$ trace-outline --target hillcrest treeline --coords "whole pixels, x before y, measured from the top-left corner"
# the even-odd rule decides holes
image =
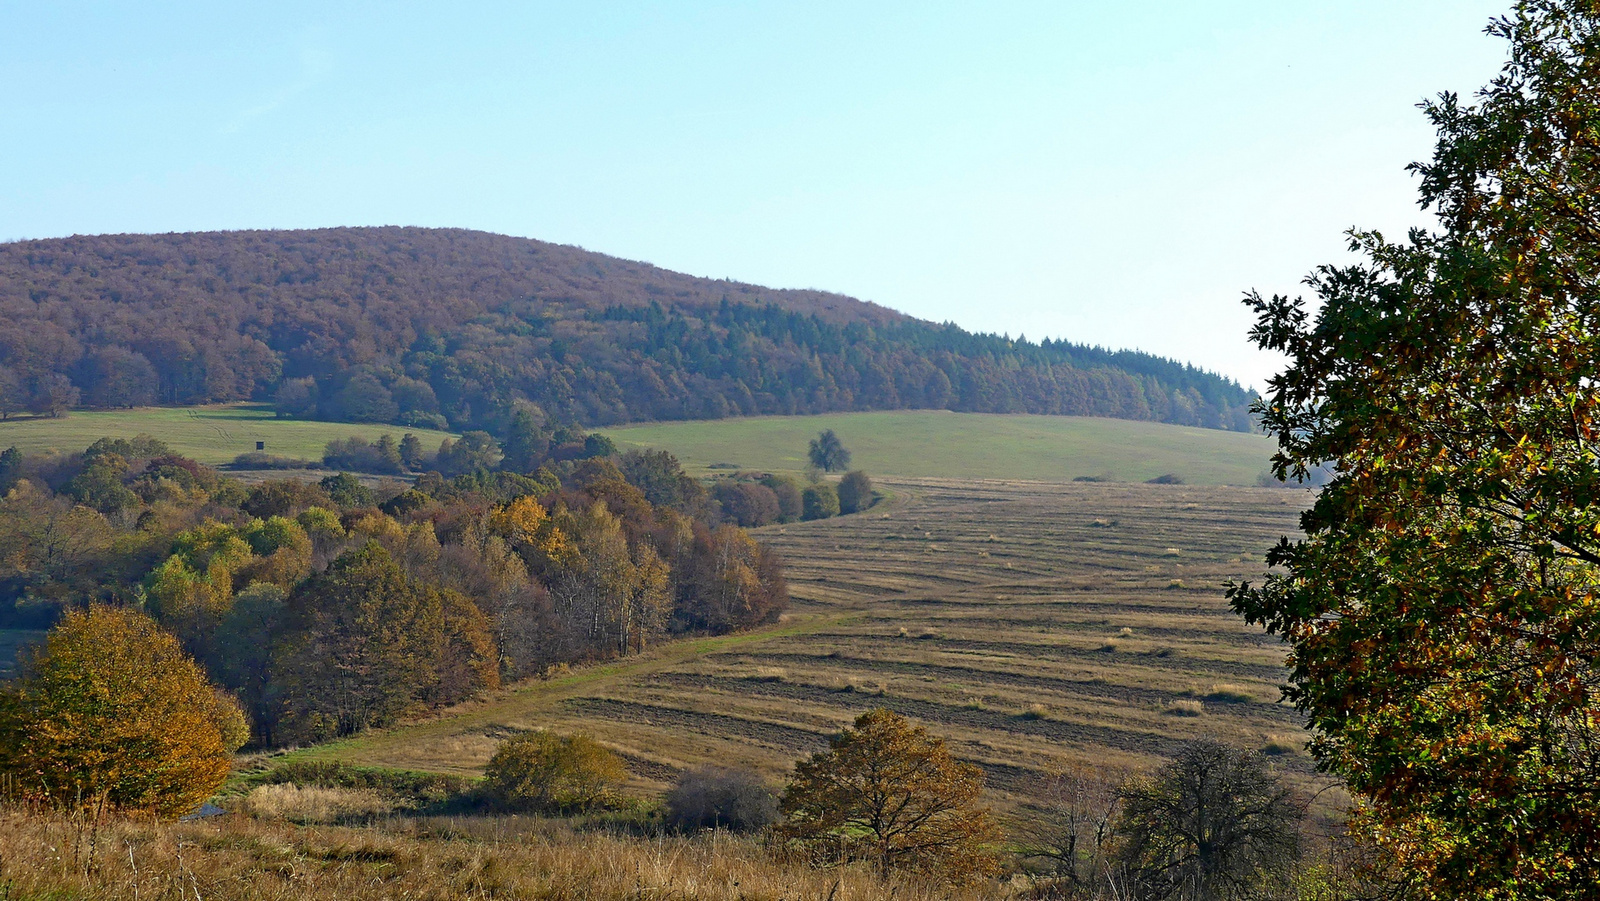
[[[0,244],[0,414],[139,405],[272,401],[284,416],[494,431],[516,411],[534,405],[549,419],[599,426],[635,421],[916,408],[977,412],[1091,415],[1248,431],[1251,393],[1220,376],[1151,355],[1046,340],[1038,344],[913,319],[876,305],[817,291],[788,291],[693,277],[574,248],[465,230],[399,228],[340,229],[78,237]]]

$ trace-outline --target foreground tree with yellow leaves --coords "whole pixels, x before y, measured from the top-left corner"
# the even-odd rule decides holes
[[[978,804],[984,786],[980,768],[954,760],[942,740],[887,709],[877,709],[864,714],[832,740],[829,749],[799,763],[779,805],[787,821],[776,829],[777,837],[821,863],[853,859],[871,859],[884,879],[897,869],[925,872],[956,881],[998,872],[998,860],[992,848],[1000,835],[989,811]]]
[[[232,699],[216,690],[175,639],[138,611],[97,605],[85,611],[69,611],[40,648],[24,659],[22,677],[0,690],[0,772],[12,794],[57,805],[146,812],[170,817],[192,810],[214,792],[229,774],[232,754],[249,736],[245,719]]]

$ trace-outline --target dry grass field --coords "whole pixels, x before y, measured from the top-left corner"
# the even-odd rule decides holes
[[[438,718],[294,753],[294,757],[426,771],[475,774],[501,738],[529,727],[587,731],[625,755],[640,793],[658,792],[681,768],[703,763],[751,766],[778,780],[799,756],[823,747],[827,736],[868,708],[884,706],[924,722],[987,771],[991,799],[1005,811],[1023,807],[1043,771],[1071,760],[1115,770],[1149,768],[1181,741],[1204,736],[1270,752],[1308,785],[1313,779],[1296,713],[1276,700],[1283,673],[1281,647],[1233,616],[1222,597],[1223,580],[1259,575],[1263,551],[1280,536],[1292,532],[1307,494],[1291,490],[1090,483],[1037,483],[919,479],[888,482],[893,498],[860,515],[760,530],[787,560],[794,604],[782,623],[755,633],[675,642],[637,657],[517,686]]]
[[[632,835],[615,831],[576,828],[565,822],[523,817],[348,817],[336,824],[305,825],[267,811],[237,813],[189,824],[118,820],[96,827],[77,819],[0,806],[0,897],[22,901],[73,899],[80,901],[181,901],[331,899],[342,901],[411,901],[455,899],[528,899],[532,901],[639,901],[643,899],[696,899],[700,901],[993,901],[1018,896],[1004,884],[954,888],[903,878],[881,882],[866,872],[817,869],[770,855],[757,840],[717,832],[692,837]]]

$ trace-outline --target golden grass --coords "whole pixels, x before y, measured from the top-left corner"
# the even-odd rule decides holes
[[[259,785],[242,798],[241,810],[252,817],[267,819],[280,819],[303,824],[323,824],[368,818],[393,812],[394,805],[372,790],[298,785],[291,783]]]
[[[826,871],[775,858],[757,841],[714,832],[699,836],[646,838],[596,831],[580,832],[561,822],[513,817],[384,820],[364,827],[302,826],[234,814],[193,823],[165,824],[120,820],[92,828],[59,815],[0,808],[0,865],[7,898],[71,898],[92,901],[139,899],[146,901],[230,901],[320,898],[353,901],[498,898],[603,901],[653,898],[764,901],[834,898],[838,901],[915,901],[947,898],[970,901],[1011,896],[1006,886],[991,885],[963,890],[896,880],[884,884],[861,870]]]

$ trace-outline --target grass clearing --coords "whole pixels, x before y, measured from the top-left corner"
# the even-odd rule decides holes
[[[708,474],[733,468],[797,472],[805,469],[808,442],[824,429],[834,429],[852,453],[852,465],[879,477],[1031,480],[1065,482],[1077,479],[1136,483],[1174,473],[1189,485],[1253,485],[1268,466],[1273,444],[1261,435],[1104,418],[960,413],[945,411],[890,411],[644,424],[603,429],[623,450],[653,446],[671,451],[694,473]]]
[[[777,783],[801,755],[823,748],[829,735],[866,710],[883,705],[924,723],[988,773],[989,797],[1004,811],[1025,808],[1048,770],[1071,762],[1132,770],[1148,769],[1185,740],[1206,737],[1253,749],[1303,743],[1299,714],[1274,700],[1284,676],[1282,646],[1229,612],[1220,585],[1228,578],[1260,577],[1260,554],[1281,535],[1292,533],[1306,494],[1282,490],[1104,483],[1056,484],[890,479],[893,499],[865,514],[761,529],[758,534],[786,558],[794,605],[781,623],[762,631],[666,644],[644,655],[515,686],[432,719],[292,753],[294,759],[476,775],[502,736],[527,727],[587,732],[625,757],[635,792],[658,793],[683,769],[709,764],[752,767]],[[1303,753],[1277,757],[1296,779],[1310,785],[1317,779]]]
[[[265,442],[265,452],[276,456],[320,461],[326,444],[332,439],[358,436],[372,440],[387,432],[397,440],[407,432],[415,434],[430,451],[452,433],[382,424],[338,423],[277,419],[267,404],[232,404],[189,407],[154,407],[129,410],[73,412],[59,418],[23,418],[0,422],[0,449],[12,446],[30,454],[55,449],[66,452],[80,451],[101,437],[129,437],[146,433],[167,443],[175,452],[210,465],[229,463],[240,454],[255,451],[257,442]]]

